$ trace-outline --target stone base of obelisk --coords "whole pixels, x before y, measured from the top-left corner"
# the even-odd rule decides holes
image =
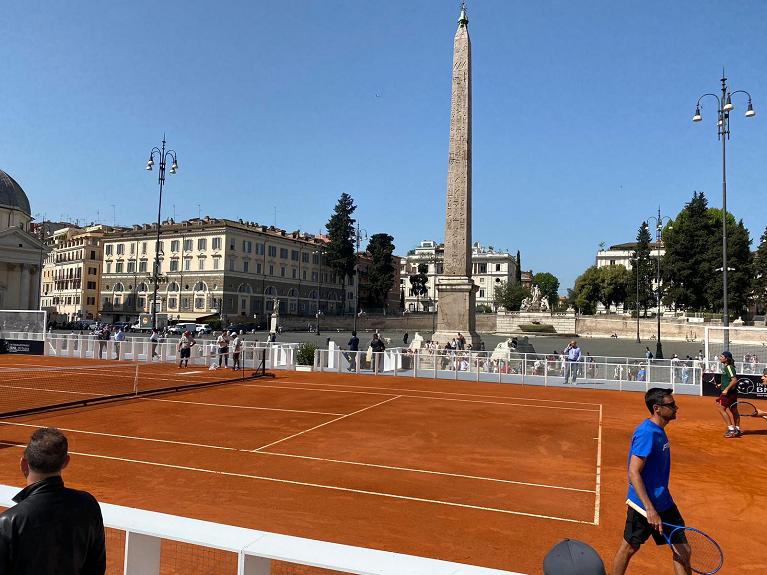
[[[481,339],[476,330],[476,293],[477,289],[470,277],[454,276],[441,277],[437,285],[438,297],[437,331],[433,334],[432,339],[442,347],[448,342],[453,340],[460,333],[464,336],[467,345],[471,343],[472,349],[479,350]]]

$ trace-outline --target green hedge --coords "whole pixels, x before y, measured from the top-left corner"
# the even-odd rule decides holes
[[[557,333],[553,325],[545,324],[520,324],[519,329],[524,332],[539,333]]]
[[[315,344],[307,342],[299,344],[296,356],[296,360],[298,365],[313,365],[314,361],[315,352],[317,348]]]

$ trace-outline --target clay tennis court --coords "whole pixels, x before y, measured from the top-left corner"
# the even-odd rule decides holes
[[[274,379],[250,379],[203,388],[2,419],[0,437],[0,483],[23,486],[18,464],[21,449],[36,426],[56,426],[67,432],[73,460],[64,476],[69,485],[90,490],[101,501],[274,532],[529,573],[541,573],[542,558],[551,546],[564,537],[581,539],[596,547],[609,567],[620,540],[625,519],[626,453],[633,428],[647,415],[641,394],[579,389],[553,389],[461,381],[289,372],[277,372]],[[677,395],[678,419],[667,428],[672,448],[672,493],[688,523],[709,533],[721,543],[726,557],[722,573],[763,573],[767,567],[767,544],[761,534],[761,512],[767,505],[763,483],[767,425],[763,419],[743,420],[744,437],[727,441],[711,398]],[[26,369],[90,364],[83,378],[108,383],[113,364],[33,356],[1,356],[0,391]],[[633,560],[630,574],[671,572],[669,548],[647,545]],[[222,375],[189,367],[190,374],[168,370],[163,378],[214,378]]]

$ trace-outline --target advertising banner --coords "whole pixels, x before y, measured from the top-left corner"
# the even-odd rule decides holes
[[[739,399],[748,399],[767,400],[767,386],[763,384],[761,375],[751,374],[737,374]],[[703,374],[703,395],[712,396],[718,396],[721,392],[717,386],[721,381],[721,374],[717,373],[709,373],[707,372]]]
[[[45,342],[37,340],[0,339],[0,353],[38,355],[44,355],[44,346]]]

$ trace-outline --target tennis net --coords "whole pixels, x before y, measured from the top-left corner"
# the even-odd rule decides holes
[[[193,356],[183,368],[174,362],[154,362],[150,363],[56,358],[56,365],[45,365],[45,358],[38,358],[37,363],[28,365],[12,363],[14,357],[6,355],[0,363],[0,417],[15,416],[49,410],[82,406],[98,402],[228,383],[256,377],[273,376],[265,371],[263,357],[255,359],[252,367],[235,370],[223,365],[219,367],[220,357],[211,355]],[[227,365],[232,366],[230,358]]]

